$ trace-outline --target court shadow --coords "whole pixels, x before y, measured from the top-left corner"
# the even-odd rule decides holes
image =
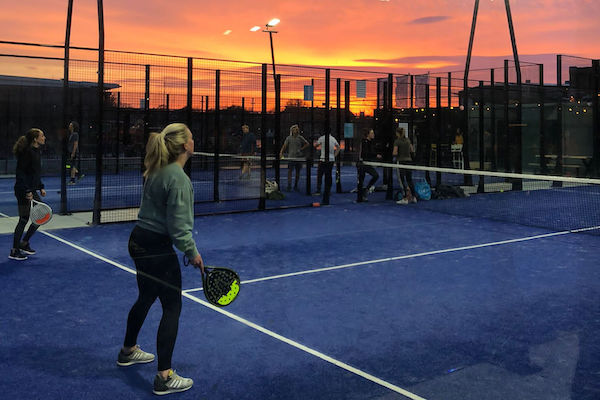
[[[584,310],[582,317],[585,322],[582,326],[579,335],[579,356],[571,388],[571,400],[595,400],[600,399],[600,304],[597,299],[597,296],[583,296],[586,304],[582,304],[580,308]]]
[[[156,364],[152,363],[145,365],[137,365],[129,367],[120,367],[116,365],[116,355],[119,349],[108,348],[94,352],[89,348],[79,347],[58,347],[54,345],[41,345],[31,344],[12,347],[4,343],[0,348],[0,352],[3,356],[3,362],[10,367],[22,369],[28,371],[32,374],[40,376],[39,382],[52,382],[59,378],[63,388],[73,388],[67,392],[75,393],[87,390],[88,385],[101,381],[109,382],[116,380],[122,381],[141,395],[150,393],[152,386],[152,379],[156,369]]]

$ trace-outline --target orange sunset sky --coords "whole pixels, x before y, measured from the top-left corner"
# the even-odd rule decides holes
[[[398,73],[432,71],[458,71],[463,69],[473,9],[474,0],[261,0],[104,0],[106,49],[126,50],[264,62],[271,62],[267,34],[248,31],[253,25],[263,25],[274,16],[281,19],[275,39],[275,56],[278,63],[378,69]],[[523,61],[552,62],[555,54],[568,54],[600,59],[600,0],[512,0],[511,5],[520,57]],[[63,44],[67,4],[67,0],[1,0],[0,39],[49,44]],[[473,67],[500,66],[503,59],[512,55],[503,0],[481,0],[474,50]],[[96,0],[75,0],[71,45],[97,47]]]

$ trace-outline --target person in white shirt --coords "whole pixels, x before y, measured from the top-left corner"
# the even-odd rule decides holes
[[[332,182],[332,177],[331,175],[334,162],[340,151],[340,145],[333,135],[329,135],[329,152],[326,154],[326,135],[321,135],[317,141],[317,148],[320,148],[320,155],[317,180],[317,194],[320,194],[321,190],[322,177],[325,176],[325,192],[330,193]]]

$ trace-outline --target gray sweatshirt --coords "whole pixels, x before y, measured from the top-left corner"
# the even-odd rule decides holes
[[[143,195],[139,212],[137,225],[142,228],[169,236],[176,248],[185,253],[188,259],[193,259],[199,254],[192,233],[194,221],[193,216],[193,207],[194,201],[193,188],[190,180],[179,164],[174,162],[147,176],[143,191]]]

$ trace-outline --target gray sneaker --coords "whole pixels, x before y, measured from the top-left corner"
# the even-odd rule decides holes
[[[158,374],[155,376],[153,389],[153,393],[157,395],[164,395],[172,393],[182,392],[190,389],[193,385],[193,380],[188,378],[184,378],[178,375],[172,368],[169,372],[169,377],[165,380]]]
[[[148,363],[153,361],[155,357],[153,354],[145,352],[137,345],[136,345],[132,353],[128,354],[124,354],[121,349],[118,355],[117,365],[122,366],[129,366],[135,364],[144,363]]]

